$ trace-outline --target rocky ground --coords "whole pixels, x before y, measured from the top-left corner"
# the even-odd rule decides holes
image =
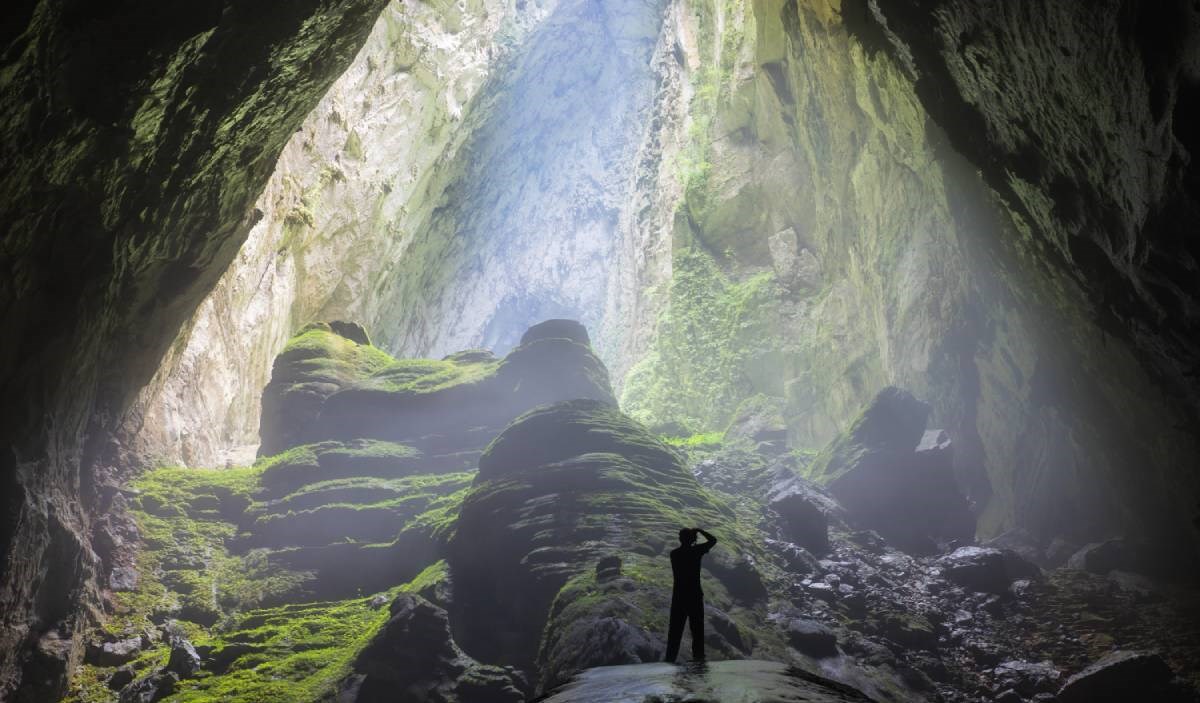
[[[100,541],[108,564],[105,623],[91,632],[85,664],[74,677],[70,701],[324,700],[513,703],[546,695],[555,701],[595,700],[596,691],[622,690],[618,700],[720,700],[732,690],[767,701],[810,694],[829,700],[1028,701],[1138,700],[1193,701],[1200,678],[1200,598],[1154,550],[1122,540],[1087,545],[1041,544],[1018,532],[981,544],[971,543],[970,506],[953,486],[951,442],[945,432],[925,428],[929,408],[902,389],[884,388],[849,430],[820,452],[792,451],[777,407],[747,404],[723,434],[671,438],[668,428],[648,429],[619,411],[585,328],[565,320],[533,327],[504,359],[475,349],[436,360],[396,360],[372,346],[363,328],[341,322],[308,326],[280,353],[264,395],[262,458],[250,467],[205,470],[165,468],[151,471],[115,498]],[[663,653],[671,578],[666,554],[680,524],[710,528],[722,542],[705,560],[706,644],[713,667],[666,678],[662,667],[597,670],[598,666],[655,662]]]

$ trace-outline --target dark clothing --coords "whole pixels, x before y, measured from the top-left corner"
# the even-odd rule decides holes
[[[674,662],[678,655],[685,621],[689,622],[692,640],[692,660],[701,660],[705,658],[704,643],[704,608],[703,599],[700,594],[689,598],[682,598],[677,593],[672,597],[668,635],[668,645],[664,660],[668,662]]]
[[[663,660],[671,663],[676,659],[681,641],[685,621],[689,622],[692,639],[692,660],[704,659],[704,607],[700,579],[701,558],[715,545],[714,539],[704,543],[680,546],[670,553],[674,582],[670,613],[667,651]]]
[[[701,584],[700,580],[701,560],[704,555],[710,551],[715,542],[707,541],[705,543],[681,546],[671,551],[670,556],[674,580],[673,595],[685,593],[701,595]]]

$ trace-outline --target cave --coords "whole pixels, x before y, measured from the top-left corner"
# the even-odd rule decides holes
[[[151,701],[864,701],[1197,701],[1200,694],[1200,183],[1193,155],[1200,146],[1200,6],[1189,0],[1022,0],[210,0],[176,3],[17,0],[0,11],[0,219],[3,223],[0,372],[0,700],[84,703]],[[673,594],[671,552],[694,526],[718,538],[702,565],[705,661],[662,663]]]

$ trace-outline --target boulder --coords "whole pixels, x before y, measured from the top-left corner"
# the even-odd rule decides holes
[[[846,433],[836,439],[821,452],[808,471],[810,477],[828,488],[855,521],[878,532],[894,546],[914,554],[931,554],[937,551],[937,540],[970,540],[974,531],[974,518],[954,479],[951,442],[943,430],[924,431],[930,408],[906,391],[890,386],[881,391]]]
[[[610,555],[600,559],[596,565],[595,575],[598,582],[609,580],[620,577],[622,562],[619,556],[614,555]]]
[[[719,580],[733,598],[743,604],[748,605],[764,600],[768,595],[767,589],[757,568],[752,559],[744,554],[731,552],[727,550],[714,551],[704,558],[703,567]]]
[[[748,632],[744,633],[738,626],[737,622],[726,612],[710,604],[705,604],[706,642],[707,647],[721,651],[728,651],[735,650],[743,654],[749,653],[753,645],[753,635]]]
[[[1177,687],[1172,670],[1159,654],[1130,651],[1116,651],[1105,656],[1069,678],[1057,694],[1057,703],[1125,703],[1131,701],[1154,701],[1158,703],[1181,703],[1194,700],[1182,687]]]
[[[795,618],[788,621],[785,628],[785,632],[790,645],[802,653],[815,658],[831,657],[837,655],[837,641],[834,632],[829,628],[818,621],[805,618]]]
[[[1029,563],[1042,565],[1046,562],[1045,552],[1040,546],[1035,537],[1026,530],[1018,528],[1007,531],[983,543],[983,546],[1013,551]]]
[[[132,682],[122,689],[119,696],[119,703],[155,703],[165,698],[173,693],[179,681],[179,677],[176,673],[157,668],[151,673]]]
[[[1011,689],[1026,697],[1030,697],[1038,693],[1052,693],[1059,687],[1061,674],[1051,661],[1035,662],[1013,660],[1001,663],[993,669],[993,674],[999,683],[1000,689]]]
[[[1040,575],[1040,570],[1014,552],[986,547],[967,546],[958,548],[953,552],[937,560],[944,576],[950,581],[973,591],[997,594],[1005,593],[1011,583],[1019,579],[1026,579]]]
[[[756,443],[763,442],[776,442],[782,444],[787,441],[788,430],[784,415],[785,401],[781,398],[770,397],[762,394],[758,394],[745,400],[739,405],[725,431],[725,440],[745,439]]]
[[[1123,539],[1117,538],[1099,542],[1089,543],[1076,551],[1067,561],[1067,568],[1104,575],[1113,570],[1135,572],[1143,572],[1143,565],[1136,548]]]
[[[128,592],[137,590],[139,582],[139,574],[137,570],[134,566],[116,566],[111,571],[109,577],[109,588],[115,592]]]
[[[175,673],[180,679],[189,678],[199,673],[201,666],[201,658],[190,641],[181,637],[174,637],[171,642],[171,646],[166,671]]]
[[[431,684],[443,679],[452,680],[465,670],[466,665],[451,636],[446,611],[415,595],[403,594],[393,600],[389,607],[390,618],[357,657],[354,663],[354,670],[368,677],[388,681],[403,689],[420,679],[429,679]]]
[[[818,555],[827,553],[830,547],[828,535],[828,513],[838,509],[835,502],[820,491],[817,487],[802,479],[796,477],[779,482],[768,495],[769,506],[782,520],[782,537]]]
[[[567,339],[575,343],[590,347],[590,339],[586,327],[577,321],[566,319],[550,319],[534,325],[523,334],[519,344],[521,346],[543,339]]]
[[[358,344],[370,346],[372,343],[364,326],[358,323],[349,321],[330,321],[328,324],[332,332],[342,337]]]
[[[131,666],[122,666],[115,671],[109,678],[106,683],[107,687],[113,691],[119,691],[125,687],[135,679],[135,673]]]
[[[90,663],[100,666],[119,666],[128,662],[135,658],[142,649],[142,643],[140,635],[111,642],[98,643],[90,644],[86,651],[86,660]]]
[[[355,659],[353,667],[359,680],[354,683],[356,703],[380,703],[402,699],[441,701],[470,701],[504,703],[520,703],[525,697],[512,673],[499,667],[481,665],[461,651],[452,638],[446,611],[413,594],[399,595],[389,606],[390,618]]]

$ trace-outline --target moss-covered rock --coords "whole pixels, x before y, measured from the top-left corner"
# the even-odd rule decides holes
[[[674,453],[635,422],[604,402],[580,400],[539,408],[519,418],[496,439],[482,459],[480,473],[464,501],[449,558],[456,585],[456,603],[452,612],[457,639],[469,653],[484,660],[528,666],[534,663],[553,674],[542,683],[551,683],[578,667],[628,656],[647,656],[659,640],[669,599],[670,573],[665,553],[681,526],[698,524],[711,527],[723,541],[706,560],[705,584],[726,608],[733,604],[729,593],[757,575],[739,571],[739,557],[757,554],[759,548],[736,528],[734,512],[699,486]],[[623,596],[611,603],[605,593],[614,594],[612,584],[597,585],[594,574],[598,560],[615,555],[622,559]],[[571,647],[596,635],[591,628],[610,628],[625,644],[581,654]]]
[[[385,703],[397,700],[398,691],[416,700],[450,703],[519,703],[527,699],[521,689],[523,682],[510,670],[480,664],[469,657],[456,645],[451,635],[446,611],[413,593],[401,593],[388,607],[389,619],[355,658],[353,670],[363,678],[355,683],[354,701],[364,703]]]
[[[520,416],[489,445],[480,459],[480,479],[485,480],[500,478],[511,473],[552,464],[585,454],[598,453],[618,454],[630,461],[639,461],[655,466],[677,465],[679,460],[675,453],[633,420],[610,405],[595,400],[581,399],[536,408]]]
[[[351,331],[347,337],[336,330],[346,330],[342,323],[313,323],[302,329],[275,359],[270,382],[263,391],[262,417],[260,423],[260,456],[270,456],[311,440],[316,431],[314,426],[323,403],[333,393],[386,367],[393,361],[388,354],[370,345],[365,333],[359,336]]]
[[[472,349],[440,359],[394,359],[374,347],[342,336],[325,324],[309,325],[277,357],[271,381],[264,392],[261,453],[275,453],[304,444],[332,438],[342,441],[365,438],[414,444],[427,454],[444,456],[453,466],[456,457],[470,461],[470,452],[484,447],[512,418],[537,405],[574,398],[593,398],[614,404],[606,369],[589,348],[586,329],[574,321],[554,320],[532,329],[525,342],[500,361],[487,352]]]

